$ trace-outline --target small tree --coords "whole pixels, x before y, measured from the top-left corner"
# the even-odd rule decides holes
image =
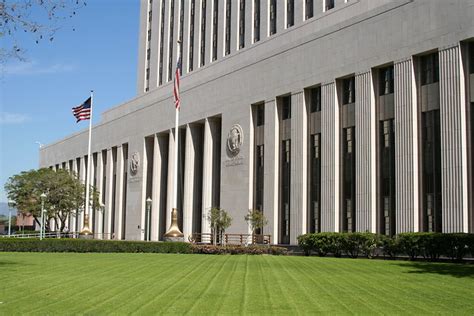
[[[213,238],[213,244],[216,245],[217,237],[218,235],[221,245],[223,240],[223,235],[226,229],[230,227],[232,222],[232,217],[223,209],[216,207],[210,209],[207,218],[211,226],[211,230]]]
[[[250,209],[247,214],[244,218],[250,227],[252,231],[252,235],[262,235],[264,226],[268,224],[268,221],[265,216],[263,212],[257,209]],[[259,231],[259,234],[257,234],[257,231]]]

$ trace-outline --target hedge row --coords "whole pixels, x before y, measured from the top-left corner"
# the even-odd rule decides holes
[[[444,257],[459,261],[468,256],[474,257],[474,234],[454,233],[450,234],[434,233],[403,233],[393,237],[368,233],[317,233],[298,236],[298,244],[307,256],[313,252],[321,256],[325,256],[329,254],[339,257],[344,254],[352,258],[356,258],[362,254],[369,258],[380,255],[392,258],[399,256],[408,256],[410,260],[414,260],[420,256],[428,260],[434,261]]]
[[[271,246],[263,246],[253,245],[249,246],[231,245],[222,246],[204,245],[192,245],[192,249],[193,253],[204,254],[229,254],[234,255],[239,254],[260,255],[264,254],[277,255],[287,255],[287,249],[283,247]]]
[[[2,238],[0,241],[0,252],[65,252],[88,253],[176,253],[217,254],[246,254],[259,255],[263,254],[282,255],[288,253],[286,248],[271,246],[247,246],[249,247],[230,245],[223,246],[203,245],[193,245],[189,243],[179,242],[153,242],[131,241],[95,240],[73,239],[46,239],[42,240],[36,239]]]
[[[192,253],[191,244],[182,242],[152,242],[130,241],[96,240],[72,239],[46,239],[42,240],[36,239],[2,238],[0,240],[0,251],[11,252],[52,252],[101,253]]]

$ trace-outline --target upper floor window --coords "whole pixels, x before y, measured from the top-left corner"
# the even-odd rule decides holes
[[[264,104],[261,104],[256,106],[256,126],[263,126],[265,123],[265,117],[264,108]]]
[[[429,55],[423,56],[421,58],[421,85],[425,85],[434,83],[439,82],[439,64],[438,53],[434,53]]]
[[[380,69],[379,74],[379,82],[380,84],[379,89],[379,93],[382,97],[382,95],[393,94],[394,92],[394,66],[390,66],[385,68]]]
[[[305,0],[305,18],[306,20],[312,18],[314,14],[313,5],[313,0]]]
[[[245,46],[245,1],[247,0],[240,0],[239,22],[239,49],[244,48]]]
[[[470,73],[473,74],[474,74],[474,42],[471,42],[469,46],[469,59]]]
[[[333,9],[335,5],[334,4],[334,0],[325,0],[325,11],[327,11]]]
[[[282,97],[282,120],[290,119],[291,117],[291,96],[284,96],[286,97]]]
[[[195,13],[195,0],[191,0],[190,15],[189,29],[190,29],[189,50],[189,60],[188,62],[189,72],[193,71],[194,51],[194,35],[195,27],[194,29]]]
[[[343,79],[342,83],[343,95],[343,105],[348,104],[354,103],[355,101],[355,78],[353,77],[349,77],[351,78]]]
[[[212,59],[213,61],[217,59],[217,51],[218,23],[218,6],[219,0],[214,0],[213,9],[213,44]]]
[[[276,29],[277,19],[276,15],[277,13],[277,5],[276,0],[270,0],[270,30],[269,34],[272,35],[276,33]]]
[[[226,17],[225,36],[225,55],[231,54],[230,53],[231,31],[231,4],[232,6],[231,0],[226,0]]]
[[[311,103],[310,112],[312,113],[321,111],[321,87],[318,87],[310,89],[310,93]]]
[[[170,8],[170,12],[169,33],[169,50],[168,71],[168,81],[171,81],[173,73],[173,50],[174,38],[173,40],[174,32],[174,7],[175,1],[171,0]]]
[[[206,22],[206,0],[202,0],[201,9],[201,34],[200,53],[200,66],[204,66],[205,64],[205,48]]]
[[[163,58],[164,52],[163,54],[164,38],[164,27],[165,21],[164,23],[165,17],[165,0],[162,0],[161,7],[161,11],[160,32],[160,42],[159,55],[160,53],[159,62],[159,85],[161,85],[163,81]]]
[[[287,0],[287,28],[288,28],[294,25],[294,0]]]
[[[254,42],[258,42],[260,39],[260,0],[254,0],[254,15],[253,19],[254,23],[254,36],[253,40]]]

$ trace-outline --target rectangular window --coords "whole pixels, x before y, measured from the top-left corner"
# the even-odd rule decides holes
[[[291,96],[284,96],[286,97],[282,97],[282,120],[291,119]]]
[[[171,0],[170,11],[169,32],[169,50],[168,71],[168,81],[172,81],[173,69],[173,47],[174,37],[173,39],[174,33],[174,5],[175,1]]]
[[[320,232],[321,230],[320,223],[321,211],[320,207],[321,197],[321,134],[315,134],[311,135],[310,152],[310,157],[309,161],[310,165],[310,174],[309,178],[310,184],[310,202],[309,209],[310,213],[309,230],[311,233]]]
[[[270,0],[270,27],[269,34],[272,35],[276,33],[277,27],[277,16],[276,18],[277,10],[277,5],[276,0]]]
[[[193,71],[194,51],[194,34],[195,28],[194,29],[195,14],[195,0],[191,0],[189,30],[190,28],[190,33],[189,54],[189,72]]]
[[[254,32],[253,37],[254,35],[253,41],[254,43],[259,41],[260,39],[260,0],[254,0],[254,18],[253,16],[254,24]]]
[[[206,0],[200,0],[202,1],[201,10],[201,34],[200,53],[200,65],[201,67],[205,65],[205,45],[206,39],[205,41],[206,31]]]
[[[255,153],[255,203],[254,208],[263,211],[263,207],[264,185],[264,145],[257,145]]]
[[[310,112],[312,113],[321,111],[321,88],[320,86],[315,88],[310,89],[311,103]]]
[[[239,21],[239,49],[241,49],[245,47],[245,1],[247,0],[240,0],[240,4]]]
[[[287,28],[288,28],[294,25],[294,0],[287,0]]]
[[[312,18],[314,14],[313,11],[313,1],[315,0],[305,0],[305,20]]]
[[[218,6],[219,0],[214,0],[213,7],[213,44],[212,59],[214,62],[217,58],[217,48],[218,28]]]
[[[380,158],[380,196],[379,201],[380,219],[380,232],[390,236],[395,235],[395,155],[395,144],[394,119],[384,121],[380,122],[380,148],[379,152]]]
[[[379,84],[380,82],[379,91],[381,96],[384,95],[393,94],[394,92],[394,66],[390,66],[385,68],[380,69],[379,74]]]
[[[473,42],[469,44],[469,64],[470,74],[474,74],[474,42]]]
[[[349,78],[345,79],[342,81],[343,95],[343,105],[348,104],[354,103],[355,101],[355,80],[354,76]]]
[[[102,175],[101,202],[104,206],[105,205],[106,189],[107,180],[106,182],[107,176],[107,150],[103,150],[102,153],[102,166],[103,172],[102,170]]]
[[[264,108],[264,104],[263,104],[256,106],[256,126],[263,126],[265,123],[265,117]]]
[[[180,3],[180,11],[179,30],[179,42],[182,44],[178,46],[179,48],[179,57],[182,62],[183,44],[182,46],[183,41],[184,31],[184,0],[181,0]],[[182,69],[180,69],[181,74],[182,73]]]
[[[281,141],[281,164],[280,171],[281,169],[280,196],[280,242],[283,244],[288,244],[290,241],[290,194],[291,186],[290,188],[291,180],[291,139]]]
[[[356,191],[355,182],[355,175],[356,171],[355,166],[355,159],[356,155],[355,150],[355,127],[343,128],[343,175],[342,194],[343,198],[342,207],[342,231],[347,232],[355,232],[355,189]]]
[[[151,39],[151,29],[149,29],[148,32],[147,37],[147,41],[150,41]]]
[[[421,85],[425,85],[434,83],[439,82],[439,62],[438,53],[434,53],[429,55],[423,56],[421,58]]]
[[[159,68],[159,85],[162,85],[163,81],[163,69],[164,41],[164,36],[165,6],[166,0],[162,0],[161,7],[161,11],[160,32],[160,47]]]
[[[225,30],[225,55],[231,54],[230,53],[231,33],[231,8],[232,4],[231,0],[226,0],[226,8],[225,13],[226,11]]]
[[[334,8],[334,0],[325,0],[325,11],[326,11],[330,10]]]

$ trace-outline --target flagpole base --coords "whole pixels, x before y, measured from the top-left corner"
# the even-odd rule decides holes
[[[184,241],[184,235],[179,228],[178,223],[178,212],[176,208],[173,208],[171,214],[171,218],[172,220],[170,226],[168,230],[164,235],[164,241],[180,242]]]
[[[89,228],[89,216],[87,213],[84,217],[84,226],[82,230],[79,234],[79,238],[82,239],[93,239],[94,237],[92,232]]]

